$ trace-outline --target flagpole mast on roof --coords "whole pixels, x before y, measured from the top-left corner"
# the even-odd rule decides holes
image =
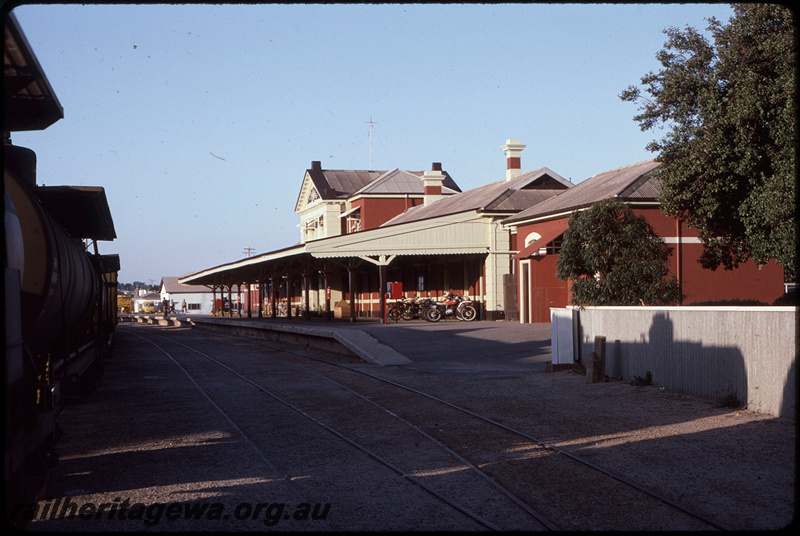
[[[372,121],[372,117],[370,115],[370,121],[368,122],[369,126],[369,134],[370,156],[370,161],[369,170],[373,169],[372,143],[372,132],[374,124],[377,124]]]

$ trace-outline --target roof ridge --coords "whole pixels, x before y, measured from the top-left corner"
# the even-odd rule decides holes
[[[630,164],[614,168],[610,170],[600,172],[593,175],[581,182],[584,182],[598,176],[613,173],[617,173],[630,168],[643,165],[648,164],[655,161],[657,159],[653,158]]]
[[[353,196],[367,192],[376,188],[381,185],[388,183],[397,178],[407,176],[422,181],[422,178],[412,172],[398,168],[394,168],[383,173],[356,191],[351,194]]]

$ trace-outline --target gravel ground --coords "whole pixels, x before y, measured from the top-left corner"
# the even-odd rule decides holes
[[[202,360],[174,345],[169,350],[196,382],[197,386],[160,350],[136,336],[164,334],[225,359],[243,373],[303,403],[306,410],[409,468],[411,475],[459,495],[459,500],[507,521],[501,529],[532,530],[477,484],[468,484],[457,463],[447,462],[420,438],[404,431],[340,389],[326,390],[291,363],[304,360],[268,361],[263,345],[179,329],[136,326],[120,329],[117,356],[110,364],[97,392],[66,410],[61,420],[65,432],[46,500],[39,503],[39,513],[65,499],[117,508],[126,500],[149,505],[206,501],[224,503],[228,515],[240,504],[262,504],[265,511],[256,520],[178,520],[147,524],[142,519],[36,520],[28,528],[44,531],[193,531],[310,530],[367,531],[477,530],[484,527],[448,508],[415,485],[295,414],[203,365]],[[416,388],[521,431],[543,443],[572,454],[636,482],[734,530],[776,530],[791,525],[795,512],[795,422],[742,410],[716,407],[712,402],[650,386],[635,386],[617,381],[589,384],[586,377],[567,370],[554,373],[431,374],[395,367],[376,367],[345,356],[313,351],[316,355]],[[530,441],[499,439],[451,412],[409,394],[345,372],[331,372],[325,367],[318,369],[405,417],[515,491],[565,530],[703,530],[671,510],[655,504],[640,506],[640,497],[615,490],[599,474],[551,465],[557,456]],[[306,503],[330,511],[324,522],[297,521],[275,507]],[[300,491],[300,497],[287,489],[285,477]],[[200,384],[214,403],[197,389]]]
[[[795,456],[796,427],[794,422],[748,411],[717,407],[710,401],[650,386],[638,387],[619,381],[588,384],[585,376],[566,371],[556,373],[482,378],[469,377],[427,378],[409,382],[438,393],[443,398],[525,432],[541,441],[609,470],[692,509],[733,530],[773,530],[789,526],[795,518],[796,463]],[[653,520],[652,528],[676,530],[667,520]],[[627,515],[623,507],[614,512],[621,519]]]

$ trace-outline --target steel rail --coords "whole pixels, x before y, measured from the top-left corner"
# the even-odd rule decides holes
[[[518,497],[469,461],[417,426],[366,396],[314,370],[299,364],[288,362],[290,364],[312,373],[342,389],[375,406],[421,435],[458,460],[521,508],[532,517],[548,529],[556,531],[561,529],[553,523],[546,519]],[[215,362],[216,360],[181,342],[159,335],[160,337],[165,338],[176,344],[183,346]],[[287,352],[286,350],[276,349],[278,351]],[[226,365],[221,365],[227,369]]]
[[[722,531],[732,531],[733,529],[685,507],[620,475],[614,473],[567,451],[511,427],[429,394],[388,379],[345,365],[328,361],[293,350],[275,347],[258,340],[254,340],[253,344],[299,356],[300,357],[350,371],[419,395],[471,416],[514,434],[529,440],[544,448],[551,450],[643,493],[667,505],[715,528]],[[224,333],[215,332],[215,335],[231,338],[238,338]]]
[[[187,346],[191,350],[220,366],[275,400],[318,425],[404,478],[417,485],[424,490],[450,506],[490,529],[496,531],[501,531],[502,529],[441,494],[385,459],[319,420],[310,415],[298,407],[279,397],[262,386],[258,385],[221,362],[197,350]],[[156,343],[145,338],[137,335],[158,348],[170,358],[175,364],[181,368],[197,387],[208,399],[248,441],[254,448],[258,450],[252,442],[208,396],[181,365],[167,352]],[[177,344],[183,344],[179,342],[166,338]]]
[[[208,401],[246,441],[261,459],[273,472],[277,476],[282,480],[287,487],[298,499],[302,503],[308,502],[296,487],[292,484],[290,479],[287,475],[283,475],[266,457],[263,453],[235,422],[214,402],[208,394],[195,380],[182,365],[177,362],[172,355],[163,348],[151,340],[138,334],[132,334],[137,337],[151,344],[157,348],[169,358],[187,377]],[[314,521],[318,521],[326,531],[332,531],[332,529],[324,520],[318,519]]]
[[[614,479],[682,512],[722,531],[731,531],[734,530],[693,511],[630,480],[607,470],[573,454],[492,419],[483,416],[434,396],[390,380],[348,366],[330,362],[316,357],[305,355],[296,351],[289,352],[304,358],[320,362],[354,372],[408,391],[430,399],[437,402],[474,417],[531,441],[545,448],[553,451]],[[257,344],[269,347],[269,345]]]

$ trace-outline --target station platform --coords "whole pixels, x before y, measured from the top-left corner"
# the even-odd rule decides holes
[[[161,315],[125,315],[127,320],[156,324],[178,326],[191,326],[198,329],[221,331],[237,335],[313,345],[335,351],[340,348],[370,363],[395,366],[436,374],[505,373],[547,372],[551,363],[550,323],[526,324],[509,321],[484,321],[464,322],[450,319],[434,323],[418,320],[381,323],[377,320],[361,319],[355,322],[337,319],[269,318],[224,317],[207,315],[169,315],[166,319]]]

